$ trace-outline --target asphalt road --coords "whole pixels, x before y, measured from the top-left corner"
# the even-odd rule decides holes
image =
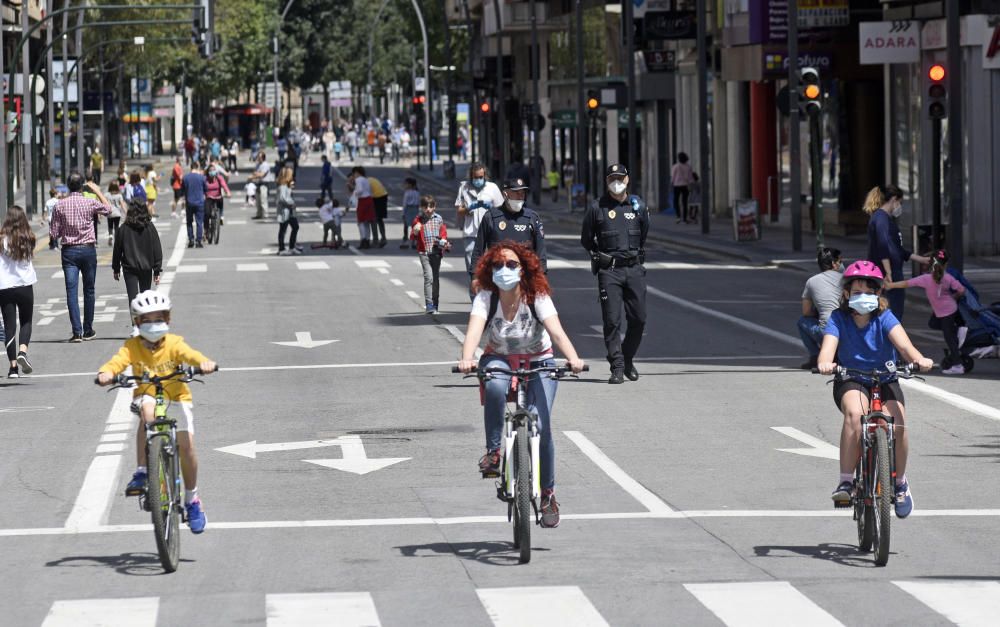
[[[275,220],[256,223],[240,198],[229,204],[219,246],[187,250],[177,221],[160,220],[175,330],[224,369],[195,389],[196,440],[201,462],[200,490],[210,522],[204,535],[183,534],[179,572],[166,576],[160,568],[147,515],[120,494],[135,462],[127,395],[107,394],[90,383],[98,366],[119,347],[129,330],[124,286],[112,281],[106,245],[98,281],[98,340],[72,345],[57,253],[39,252],[32,376],[0,385],[0,602],[4,625],[532,625],[994,624],[1000,605],[997,539],[1000,530],[1000,361],[983,361],[965,378],[928,374],[926,382],[905,386],[912,452],[908,469],[917,510],[907,521],[893,520],[891,561],[882,569],[857,548],[854,522],[830,506],[840,419],[825,379],[797,369],[804,356],[794,329],[804,275],[669,247],[650,250],[648,327],[641,351],[639,382],[608,386],[595,283],[571,223],[546,221],[552,283],[562,323],[593,370],[578,381],[561,382],[555,409],[556,489],[564,520],[554,531],[535,528],[533,562],[518,566],[504,507],[474,469],[484,443],[476,385],[449,373],[469,313],[462,256],[445,257],[440,314],[422,314],[422,279],[414,251],[399,249],[402,169],[370,167],[391,191],[388,247],[363,251],[310,248],[323,235],[312,202],[319,191],[315,160],[300,170],[298,192],[305,255],[277,257]],[[907,313],[919,348],[936,357],[944,346],[939,336],[920,328],[927,312],[914,308]],[[453,191],[422,184],[422,192],[436,194],[451,227]],[[352,212],[344,236],[357,241]]]

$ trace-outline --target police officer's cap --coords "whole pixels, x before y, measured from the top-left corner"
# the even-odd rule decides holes
[[[502,185],[503,189],[512,191],[525,190],[529,189],[529,185],[524,179],[520,178],[511,178],[505,180]]]
[[[606,173],[606,178],[617,177],[624,177],[629,175],[628,170],[624,165],[620,164],[613,164],[607,168]]]

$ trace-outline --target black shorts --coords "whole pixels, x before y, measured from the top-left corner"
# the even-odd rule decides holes
[[[833,388],[833,398],[837,408],[842,411],[841,404],[842,399],[845,393],[850,390],[857,390],[861,391],[865,398],[870,401],[870,386],[853,380],[835,382]],[[881,395],[883,403],[890,401],[896,401],[905,406],[904,395],[897,379],[881,385]],[[868,410],[865,406],[864,410]]]
[[[174,197],[175,202],[184,198],[184,193],[183,188],[179,189],[174,189],[173,191]]]
[[[384,196],[373,198],[376,219],[387,219],[388,215],[388,195]]]

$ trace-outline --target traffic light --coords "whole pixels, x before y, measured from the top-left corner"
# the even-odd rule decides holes
[[[588,112],[594,113],[599,108],[601,104],[599,92],[598,90],[588,90],[586,104]]]
[[[489,102],[488,101],[484,101],[480,104],[479,108],[482,114],[487,114],[491,111],[491,107]]]
[[[818,70],[812,67],[806,67],[801,69],[799,75],[800,81],[799,102],[802,111],[808,114],[819,113],[822,108],[822,89],[820,83],[820,78]]]
[[[927,89],[927,113],[931,119],[942,119],[946,117],[947,113],[947,92],[945,84],[946,74],[945,67],[941,64],[935,63],[928,68],[927,75],[929,83]]]

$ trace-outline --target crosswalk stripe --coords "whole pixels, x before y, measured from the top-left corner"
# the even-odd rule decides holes
[[[326,262],[322,261],[301,261],[296,263],[299,270],[325,270],[331,268]]]
[[[142,597],[140,598],[95,599],[83,600],[62,600],[54,602],[42,625],[44,627],[155,627],[157,619],[159,601],[158,597]]]
[[[684,584],[685,588],[729,627],[767,627],[809,625],[813,627],[842,626],[840,622],[793,587],[787,582],[746,582],[742,583],[720,583]]]
[[[495,588],[479,589],[477,593],[481,602],[494,625],[498,627],[514,626],[519,627],[529,627],[535,625],[572,625],[576,627],[605,627],[609,625],[579,588],[575,586],[533,586],[529,587]]]
[[[175,270],[179,273],[202,273],[207,272],[207,265],[200,264],[202,265],[192,265],[178,266]]]
[[[390,268],[391,266],[389,263],[383,260],[375,259],[359,259],[354,261],[359,268]]]
[[[268,271],[270,269],[266,263],[243,263],[241,264],[237,264],[236,271],[247,272]]]
[[[452,268],[455,266],[446,260],[442,260],[440,267],[444,269]],[[422,263],[419,258],[412,260],[415,265],[422,267]]]
[[[911,595],[924,604],[958,625],[972,627],[997,625],[1000,614],[1000,581],[893,581],[894,584]]]
[[[335,627],[375,627],[381,625],[372,597],[369,592],[348,592],[342,593],[270,594],[266,595],[267,627],[309,627],[314,626]]]

